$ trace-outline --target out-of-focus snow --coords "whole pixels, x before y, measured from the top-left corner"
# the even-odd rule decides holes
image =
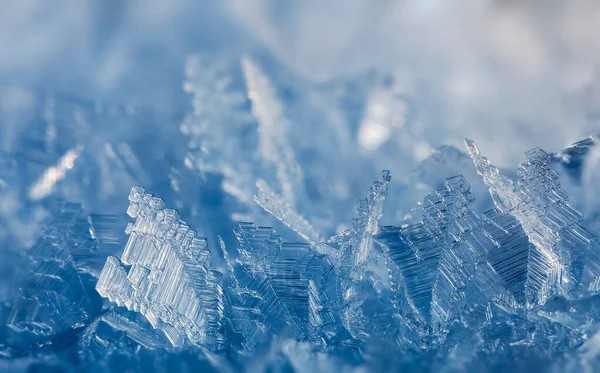
[[[507,166],[518,162],[518,155],[530,148],[531,139],[536,137],[538,146],[556,149],[585,136],[597,126],[598,80],[597,70],[600,57],[593,35],[600,29],[600,6],[592,0],[581,0],[567,3],[534,1],[526,2],[469,1],[456,4],[440,1],[387,1],[374,3],[366,0],[334,1],[288,1],[284,2],[265,0],[250,3],[239,0],[229,0],[229,8],[271,53],[305,78],[324,82],[343,76],[350,76],[370,68],[382,68],[409,77],[411,93],[417,95],[427,130],[422,139],[433,148],[444,144],[459,145],[459,134],[467,134],[483,145],[500,165]],[[364,135],[369,147],[387,132],[383,126],[373,125],[369,135]]]

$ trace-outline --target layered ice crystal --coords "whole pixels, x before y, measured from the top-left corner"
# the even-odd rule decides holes
[[[46,221],[43,235],[25,253],[31,264],[30,272],[20,286],[20,296],[16,301],[9,316],[8,325],[12,330],[19,332],[29,332],[39,336],[48,336],[59,332],[85,320],[90,314],[92,307],[89,290],[86,284],[96,281],[91,263],[106,254],[116,239],[113,235],[112,228],[115,217],[104,215],[95,215],[86,219],[83,215],[83,209],[80,204],[58,201],[51,209],[53,216]]]
[[[501,301],[506,298],[499,284],[499,279],[494,269],[485,260],[493,243],[483,232],[480,219],[471,209],[470,186],[461,175],[446,180],[446,188],[430,193],[421,203],[422,218],[421,222],[403,227],[385,226],[377,236],[377,240],[384,250],[387,259],[394,295],[393,302],[407,328],[398,338],[400,345],[422,348],[443,341],[450,322],[469,313],[483,313],[491,300]]]
[[[239,243],[238,250],[239,258],[236,264],[229,262],[232,279],[230,289],[231,314],[229,320],[234,332],[243,335],[242,345],[244,350],[251,351],[267,341],[268,334],[278,334],[287,330],[297,339],[317,342],[327,337],[328,329],[335,323],[330,306],[330,300],[326,290],[326,280],[333,267],[327,256],[317,252],[311,245],[302,243],[284,243],[281,237],[271,227],[258,227],[252,223],[240,223],[234,230]]]
[[[356,206],[356,215],[349,228],[323,243],[320,232],[295,210],[304,199],[289,199],[282,180],[300,179],[299,174],[290,173],[271,186],[259,179],[255,202],[298,233],[303,241],[291,242],[272,227],[238,222],[230,236],[218,236],[226,275],[213,269],[208,243],[160,199],[135,186],[130,192],[128,214],[133,220],[125,230],[129,237],[120,257],[106,255],[116,253],[121,245],[113,228],[120,219],[105,215],[84,216],[81,205],[61,202],[53,208],[42,237],[24,253],[31,264],[31,274],[25,274],[16,298],[0,304],[0,317],[8,328],[0,328],[0,358],[67,361],[76,371],[92,367],[98,371],[154,369],[154,363],[172,367],[187,359],[219,371],[268,370],[347,370],[380,371],[403,367],[417,370],[480,371],[522,360],[543,368],[567,355],[560,363],[586,367],[593,350],[600,323],[599,291],[600,254],[596,237],[585,228],[581,213],[572,206],[547,153],[537,149],[527,152],[515,183],[487,160],[471,140],[466,146],[494,201],[494,208],[486,210],[474,202],[472,187],[462,175],[451,177],[424,197],[400,225],[381,225],[385,204],[391,205],[390,171],[383,171]],[[260,96],[271,91],[251,64],[245,67],[257,92],[256,110],[266,110]],[[266,145],[281,148],[288,146],[271,138]],[[92,287],[102,296],[127,310],[102,302]],[[236,249],[229,252],[225,243],[236,240]],[[273,125],[276,120],[267,116],[261,119]],[[281,172],[288,166],[269,164]]]
[[[557,173],[549,167],[550,156],[541,149],[536,148],[526,153],[526,158],[519,168],[519,190],[515,190],[513,182],[505,176],[482,155],[474,142],[466,139],[467,149],[478,171],[488,186],[497,209],[504,214],[510,214],[519,222],[533,247],[529,250],[527,293],[528,303],[533,307],[542,305],[546,299],[554,294],[561,294],[572,299],[579,297],[583,290],[597,291],[600,265],[598,244],[596,237],[579,224],[583,215],[568,202],[568,195],[561,187]]]
[[[339,246],[337,257],[338,268],[337,289],[341,310],[341,316],[344,326],[354,338],[361,339],[367,338],[371,335],[390,332],[391,314],[388,320],[384,317],[376,317],[367,310],[369,304],[377,301],[381,294],[376,294],[381,287],[379,277],[375,274],[371,265],[374,258],[374,236],[377,232],[379,220],[382,215],[383,204],[391,177],[389,171],[385,170],[381,172],[379,180],[375,181],[369,189],[367,197],[358,201],[356,208],[356,217],[352,223],[352,227],[329,241]],[[383,321],[383,325],[379,325],[378,321]],[[379,310],[377,312],[386,313]]]
[[[223,295],[221,273],[210,269],[210,256],[205,239],[200,237],[181,220],[175,210],[165,209],[163,201],[149,194],[141,187],[133,187],[129,196],[130,204],[127,212],[129,216],[136,219],[135,223],[129,223],[126,231],[130,236],[120,259],[111,255],[107,260],[96,287],[99,293],[111,301],[143,314],[154,328],[161,329],[174,346],[183,346],[186,341],[219,349],[222,343]]]

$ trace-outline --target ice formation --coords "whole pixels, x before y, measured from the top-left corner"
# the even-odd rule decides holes
[[[235,265],[228,260],[230,270],[231,282],[229,294],[231,313],[229,320],[234,332],[243,335],[242,347],[247,351],[251,351],[267,341],[269,335],[276,335],[286,330],[299,340],[309,340],[317,343],[327,338],[328,328],[332,328],[335,323],[330,307],[330,301],[326,291],[328,277],[333,267],[328,258],[318,252],[311,245],[302,243],[284,243],[271,227],[258,227],[252,223],[240,223],[234,231],[238,241],[238,259]]]
[[[326,241],[314,241],[300,234],[301,242],[287,241],[272,228],[243,222],[233,228],[236,251],[231,253],[221,235],[215,250],[161,200],[137,186],[131,189],[127,214],[136,221],[127,224],[128,241],[121,246],[115,228],[119,218],[106,215],[83,215],[81,205],[63,202],[55,205],[42,237],[25,253],[31,264],[31,274],[24,277],[20,290],[8,307],[5,355],[15,357],[34,353],[38,357],[67,353],[73,366],[94,365],[108,371],[125,363],[138,366],[157,361],[159,354],[195,354],[191,361],[220,370],[242,370],[257,357],[265,369],[289,365],[298,370],[312,366],[335,366],[352,372],[357,364],[374,371],[393,366],[418,366],[422,369],[481,369],[482,358],[499,367],[508,356],[523,356],[547,365],[546,356],[574,351],[599,330],[600,310],[596,303],[598,288],[598,249],[596,237],[582,226],[582,215],[571,205],[555,171],[550,168],[551,156],[537,148],[528,152],[518,171],[518,188],[483,156],[473,141],[466,140],[467,148],[496,205],[482,214],[475,211],[471,184],[461,174],[447,179],[443,187],[426,195],[401,226],[380,225],[392,176],[384,170],[358,203],[350,227]],[[297,232],[305,231],[304,221],[282,211],[278,217]],[[290,203],[275,193],[263,198],[265,203],[280,197],[274,206]],[[215,255],[225,269],[225,275],[213,268]],[[109,300],[102,303],[93,290]],[[123,248],[120,258],[112,255]]]
[[[593,228],[600,226],[594,194],[597,189],[598,137],[594,135],[554,155],[534,148],[515,171],[494,167],[472,140],[466,140],[466,152],[447,145],[429,152],[430,144],[419,142],[420,122],[400,76],[382,74],[313,85],[280,86],[259,59],[198,55],[187,59],[182,96],[191,99],[189,111],[176,116],[148,106],[107,104],[58,95],[35,97],[25,106],[32,120],[9,115],[12,125],[0,126],[4,146],[0,151],[0,247],[0,320],[0,371],[222,371],[368,372],[389,371],[497,371],[540,369],[596,371],[600,361],[600,248]],[[130,224],[121,221],[128,192]],[[178,211],[166,208],[163,200],[134,185],[144,185]],[[321,136],[312,136],[317,127],[325,127]],[[8,124],[1,104],[0,121]],[[190,227],[200,228],[203,238]]]
[[[550,156],[538,147],[526,153],[526,158],[518,169],[520,190],[516,190],[511,180],[504,176],[482,155],[474,142],[466,139],[467,149],[478,171],[488,186],[496,206],[501,213],[511,215],[519,222],[533,247],[529,251],[526,290],[529,304],[534,306],[543,304],[548,297],[558,293],[570,298],[577,298],[585,287],[595,292],[598,286],[599,264],[597,240],[594,235],[579,224],[584,216],[568,202],[568,196],[561,186],[557,173],[549,167]]]
[[[406,328],[397,338],[400,345],[425,348],[443,341],[451,323],[458,317],[466,319],[473,318],[474,327],[484,322],[486,309],[493,300],[504,306],[511,301],[500,286],[498,275],[486,261],[489,251],[493,246],[492,242],[482,229],[482,221],[471,208],[470,186],[461,175],[446,180],[445,188],[431,193],[421,202],[422,220],[418,223],[401,227],[385,226],[376,237],[386,254],[394,296],[394,304]]]
[[[55,334],[87,319],[93,309],[94,293],[90,293],[85,284],[96,282],[98,274],[90,270],[90,263],[103,258],[106,253],[106,245],[110,249],[114,243],[114,216],[96,215],[87,219],[82,216],[82,205],[59,201],[52,206],[53,216],[45,222],[44,234],[24,253],[30,263],[30,273],[26,275],[19,287],[20,293],[8,318],[8,327],[15,332],[32,334],[38,338]]]
[[[382,171],[379,179],[370,187],[367,197],[358,201],[356,208],[356,217],[353,221],[350,229],[331,239],[332,243],[339,245],[339,251],[337,255],[338,271],[337,288],[339,300],[341,307],[341,317],[345,327],[353,337],[359,340],[368,336],[373,333],[384,333],[389,332],[389,320],[383,320],[385,325],[373,325],[374,314],[370,314],[367,309],[371,303],[377,301],[372,291],[381,293],[382,286],[381,280],[373,270],[374,248],[374,236],[378,230],[378,222],[382,215],[383,204],[391,177],[389,171]],[[374,319],[380,319],[382,315]]]
[[[176,211],[164,208],[164,201],[149,194],[141,187],[133,187],[129,196],[130,205],[127,211],[129,216],[136,219],[134,223],[129,223],[126,230],[130,236],[120,260],[116,257],[109,256],[95,287],[102,296],[117,304],[142,313],[155,328],[161,329],[174,346],[183,346],[187,339],[194,344],[203,345],[218,349],[222,343],[223,297],[221,273],[210,268],[210,253],[205,239],[197,236],[196,232],[180,220]]]

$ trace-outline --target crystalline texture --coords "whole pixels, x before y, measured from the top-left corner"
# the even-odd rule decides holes
[[[233,279],[231,287],[232,316],[230,321],[235,332],[242,334],[244,338],[243,345],[246,350],[251,350],[261,343],[263,334],[267,331],[275,335],[289,329],[296,338],[303,339],[317,340],[323,335],[325,328],[333,323],[333,317],[330,312],[328,296],[324,290],[326,277],[332,269],[332,265],[324,255],[318,253],[311,245],[300,243],[284,243],[271,227],[257,227],[252,223],[240,223],[234,230],[239,242],[238,248],[239,258],[235,267],[230,263]]]
[[[138,323],[130,320],[127,318],[113,311],[102,316],[101,320],[112,328],[123,332],[130,338],[146,348],[151,350],[160,348],[160,343],[156,335],[153,334],[151,330],[148,330]]]
[[[352,228],[333,238],[332,242],[339,244],[340,248],[338,254],[338,292],[342,307],[342,319],[345,327],[354,337],[360,339],[366,337],[373,332],[372,327],[366,325],[366,319],[363,308],[365,303],[363,287],[367,279],[379,282],[377,276],[370,272],[370,267],[373,257],[374,243],[373,236],[378,232],[378,222],[382,215],[382,205],[387,193],[388,185],[391,179],[390,172],[386,170],[381,172],[380,178],[370,187],[367,197],[358,201],[356,208],[356,217],[353,221]]]
[[[525,198],[525,202],[532,211],[537,215],[541,225],[549,228],[553,233],[543,239],[535,238],[544,245],[552,247],[552,251],[556,253],[562,266],[561,288],[567,297],[576,298],[584,284],[584,270],[587,259],[589,274],[594,280],[600,275],[597,251],[596,237],[579,224],[583,217],[582,213],[573,207],[568,201],[568,194],[562,189],[557,173],[549,167],[550,156],[538,147],[526,153],[526,160],[519,166],[519,185]]]
[[[498,210],[502,213],[514,216],[521,225],[529,240],[535,247],[529,250],[527,258],[528,274],[526,298],[531,307],[539,306],[550,296],[558,292],[570,298],[578,297],[584,285],[595,291],[600,268],[595,237],[579,224],[582,214],[568,203],[568,194],[561,189],[559,177],[549,166],[550,156],[539,148],[527,152],[525,161],[519,166],[519,182],[520,190],[516,191],[511,180],[504,176],[482,155],[473,141],[466,140],[467,149],[479,173],[488,187]],[[521,262],[525,260],[525,256],[521,255]]]
[[[356,213],[357,217],[353,220],[352,228],[333,240],[341,243],[341,248],[339,253],[340,261],[340,278],[345,288],[355,281],[360,280],[363,276],[367,263],[373,251],[373,235],[378,231],[378,222],[382,215],[382,205],[387,192],[387,187],[391,179],[389,171],[382,171],[379,180],[373,183],[366,198],[359,201],[356,208]]]
[[[213,348],[219,348],[222,343],[221,329],[223,313],[222,275],[218,272],[210,269],[210,255],[206,247],[206,240],[200,237],[183,222],[179,218],[176,211],[163,208],[165,202],[148,194],[140,187],[133,187],[129,196],[130,204],[128,211],[129,216],[136,219],[135,224],[130,223],[126,231],[130,236],[120,260],[112,256],[108,258],[97,284],[96,288],[101,295],[118,304],[143,314],[154,327],[162,330],[174,346],[181,346],[188,340],[195,344],[206,345]]]
[[[294,208],[288,203],[290,202],[284,200],[270,189],[268,185],[261,180],[257,184],[258,192],[254,197],[255,202],[264,209],[287,226],[295,231],[304,239],[313,245],[320,241],[319,233],[305,218],[298,214]]]
[[[509,214],[504,214],[499,210],[493,209],[484,213],[484,230],[494,243],[494,247],[490,250],[488,260],[501,278],[503,285],[515,298],[521,305],[536,304],[540,297],[539,293],[543,290],[546,279],[551,269],[543,256],[534,245],[530,243],[521,225],[515,217]]]
[[[436,196],[442,198],[428,199],[433,204],[425,208],[428,219],[424,219],[429,231],[434,233],[436,229],[445,230],[445,245],[441,252],[437,277],[432,290],[432,319],[435,329],[448,324],[459,314],[465,311],[482,313],[487,306],[488,299],[493,299],[500,302],[507,300],[503,291],[499,286],[498,278],[494,269],[487,264],[486,259],[491,246],[491,242],[481,229],[481,220],[470,207],[473,201],[470,192],[470,186],[462,176],[457,176],[446,180],[446,190],[441,193],[437,192]],[[444,330],[437,330],[439,334]]]
[[[418,347],[422,347],[445,336],[447,325],[456,317],[465,313],[484,313],[489,301],[493,299],[499,301],[506,299],[505,293],[499,285],[498,277],[493,268],[488,265],[485,260],[492,243],[481,229],[480,219],[469,207],[472,201],[470,194],[470,186],[461,175],[446,180],[446,188],[431,193],[421,202],[422,222],[401,228],[395,227],[383,227],[377,237],[378,242],[382,245],[387,258],[394,295],[394,303],[400,315],[408,324],[409,331],[400,336],[400,343]]]
[[[10,316],[8,325],[12,329],[19,332],[27,331],[40,336],[55,334],[68,327],[87,318],[91,308],[85,284],[89,282],[95,282],[91,269],[90,263],[102,253],[98,251],[100,241],[110,240],[110,224],[90,224],[91,220],[82,218],[83,207],[78,204],[59,201],[53,207],[53,217],[45,223],[44,234],[26,253],[32,264],[30,273],[20,288],[21,297],[17,299]],[[95,215],[95,221],[114,221],[114,216]],[[106,229],[94,236],[90,232],[97,228],[101,230]]]

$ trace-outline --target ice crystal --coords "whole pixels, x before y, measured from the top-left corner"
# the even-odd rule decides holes
[[[0,371],[298,371],[505,371],[533,367],[539,370],[597,370],[600,320],[600,249],[592,228],[598,227],[598,136],[591,136],[553,155],[535,147],[515,170],[495,168],[471,140],[466,140],[466,153],[452,146],[435,147],[421,137],[423,121],[408,80],[397,74],[374,73],[327,82],[294,85],[274,79],[291,73],[271,68],[270,58],[214,55],[193,55],[186,61],[182,96],[190,101],[172,111],[165,93],[160,105],[106,103],[54,94],[25,96],[18,114],[6,112],[13,104],[0,93],[0,245],[0,322]],[[352,206],[382,165],[395,172],[383,171],[352,211]],[[129,193],[129,225],[121,221],[122,203]],[[162,196],[177,212],[142,188],[131,185],[145,185]],[[190,226],[202,227],[201,238]]]
[[[391,226],[382,227],[381,233],[377,237],[386,254],[394,295],[394,304],[400,315],[404,319],[408,329],[399,336],[399,344],[421,348],[437,343],[445,337],[450,323],[458,317],[467,317],[466,313],[477,313],[484,314],[489,302],[494,299],[500,300],[504,298],[495,271],[486,263],[486,257],[492,244],[488,237],[482,232],[480,219],[469,206],[472,201],[470,194],[470,186],[461,175],[447,180],[445,188],[431,193],[421,202],[422,220],[418,223],[399,228]]]
[[[378,230],[378,222],[382,215],[383,202],[387,193],[388,185],[391,179],[390,172],[386,170],[381,172],[380,178],[370,187],[366,198],[359,201],[356,207],[356,217],[353,221],[350,229],[331,239],[330,241],[339,245],[339,251],[337,256],[338,270],[338,295],[341,306],[341,315],[345,328],[356,338],[360,340],[367,338],[373,333],[387,333],[392,319],[383,317],[383,325],[373,325],[373,310],[368,310],[371,302],[375,302],[377,297],[372,298],[368,295],[374,291],[381,293],[381,280],[377,275],[372,265],[374,254],[374,236]],[[385,308],[381,309],[375,309],[375,313],[385,312]],[[378,320],[382,315],[376,315]]]
[[[112,249],[115,238],[113,229],[114,217],[99,215],[85,219],[82,215],[82,205],[60,201],[52,208],[54,216],[46,221],[43,235],[25,253],[31,264],[30,273],[24,276],[24,281],[20,286],[20,295],[13,306],[7,325],[16,332],[27,332],[40,336],[46,336],[57,333],[85,320],[92,310],[93,293],[90,294],[87,284],[96,282],[98,273],[95,273],[93,263],[102,258]]]
[[[235,266],[228,260],[232,281],[229,289],[231,306],[230,322],[234,331],[243,335],[242,345],[247,351],[257,348],[268,334],[280,334],[287,330],[297,339],[317,341],[327,336],[327,328],[333,327],[334,321],[326,288],[327,275],[332,271],[332,265],[326,256],[318,253],[312,246],[302,243],[284,243],[271,227],[258,227],[252,223],[240,223],[234,230],[239,243],[238,248],[239,258]]]
[[[149,194],[142,187],[133,187],[129,196],[130,204],[127,211],[129,216],[136,219],[135,223],[129,223],[126,231],[130,236],[120,259],[109,255],[96,287],[99,293],[113,302],[142,313],[154,327],[162,330],[174,346],[182,346],[187,339],[192,343],[218,348],[222,342],[223,295],[221,273],[210,269],[210,256],[205,239],[200,237],[180,219],[176,211],[164,208],[164,201]]]
[[[466,140],[467,149],[475,164],[478,172],[488,186],[497,208],[503,213],[513,215],[522,226],[529,240],[535,247],[528,255],[528,289],[529,304],[542,305],[549,296],[558,293],[570,298],[578,298],[585,287],[593,291],[597,289],[599,261],[597,241],[594,235],[579,224],[582,219],[582,214],[568,202],[568,194],[562,189],[558,174],[549,167],[550,156],[541,149],[536,148],[526,153],[526,158],[519,168],[519,190],[515,190],[513,183],[510,179],[504,176],[482,155],[473,141]]]

